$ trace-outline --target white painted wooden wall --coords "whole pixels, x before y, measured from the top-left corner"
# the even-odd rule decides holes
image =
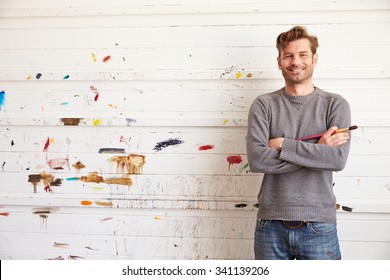
[[[352,213],[341,209],[337,212],[343,259],[390,259],[390,51],[390,1],[350,0],[331,1],[323,0],[290,1],[286,0],[146,0],[142,1],[122,0],[0,0],[0,166],[0,259],[253,259],[253,235],[256,212],[256,197],[263,176],[249,172],[246,162],[245,138],[248,108],[256,96],[283,87],[283,79],[277,67],[275,41],[278,34],[300,23],[320,38],[319,63],[314,73],[317,87],[343,95],[351,103],[353,123],[360,127],[353,134],[351,153],[345,170],[335,174],[335,191],[340,205],[352,208]],[[238,163],[229,164],[228,158],[234,155]]]

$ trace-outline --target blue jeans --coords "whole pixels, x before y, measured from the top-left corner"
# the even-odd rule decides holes
[[[271,220],[257,220],[254,243],[255,259],[270,260],[290,260],[294,259],[303,260],[340,260],[341,256],[337,234],[336,223],[307,222],[301,227],[294,229],[287,228],[281,221]]]

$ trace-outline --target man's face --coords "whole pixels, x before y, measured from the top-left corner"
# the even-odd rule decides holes
[[[287,84],[303,84],[307,82],[312,83],[313,70],[317,63],[318,54],[313,55],[310,46],[310,41],[307,39],[298,39],[300,40],[293,41],[288,44],[285,49],[280,51],[280,55],[278,58],[278,65]]]

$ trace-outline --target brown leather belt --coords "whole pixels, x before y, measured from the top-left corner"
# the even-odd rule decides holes
[[[294,229],[302,227],[305,223],[304,221],[280,221],[284,224],[283,225],[287,227],[287,228]]]

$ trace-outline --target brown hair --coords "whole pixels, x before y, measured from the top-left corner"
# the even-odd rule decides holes
[[[305,27],[301,26],[296,26],[292,28],[289,31],[281,33],[277,38],[276,43],[276,47],[278,50],[280,55],[281,50],[284,50],[289,43],[296,40],[301,39],[307,39],[310,41],[312,54],[316,54],[317,49],[319,45],[317,37],[309,34],[308,33]]]

